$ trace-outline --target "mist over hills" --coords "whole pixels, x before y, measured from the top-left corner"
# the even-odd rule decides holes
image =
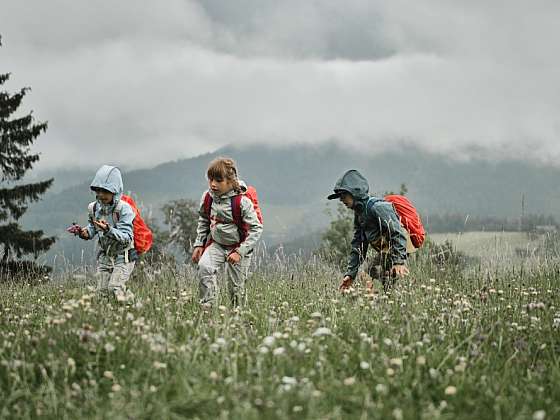
[[[237,161],[241,178],[256,187],[261,201],[266,225],[264,239],[270,244],[287,242],[301,236],[315,233],[326,226],[328,222],[326,197],[337,179],[346,169],[360,169],[369,180],[371,193],[380,194],[388,190],[398,190],[401,183],[406,183],[410,197],[423,215],[457,212],[475,216],[518,217],[521,212],[521,199],[525,196],[524,213],[556,214],[560,213],[560,169],[517,161],[490,162],[481,160],[459,161],[409,148],[404,148],[398,152],[385,152],[370,156],[329,143],[318,146],[294,146],[274,148],[266,146],[226,147],[205,155],[161,164],[149,169],[124,171],[125,191],[130,191],[144,207],[143,212],[157,217],[162,205],[169,200],[181,198],[199,199],[206,186],[205,173],[208,163],[217,156],[231,156]],[[81,249],[91,248],[91,244],[73,240],[63,231],[71,222],[86,223],[87,203],[94,199],[89,187],[93,172],[86,179],[75,179],[75,185],[61,190],[49,192],[42,201],[31,206],[23,221],[26,227],[43,229],[48,234],[56,234],[61,239],[50,252],[51,256],[63,250],[68,257],[77,252],[81,257]],[[67,186],[72,180],[64,179]]]

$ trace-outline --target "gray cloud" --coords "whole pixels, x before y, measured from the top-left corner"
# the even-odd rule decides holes
[[[31,1],[4,0],[0,23],[4,46],[0,50],[0,71],[12,71],[11,90],[27,84],[34,88],[23,104],[42,120],[49,120],[49,131],[36,143],[44,166],[95,164],[105,161],[143,165],[199,154],[228,143],[261,143],[320,142],[334,138],[349,145],[379,150],[395,146],[395,140],[458,158],[483,154],[491,158],[518,157],[552,162],[560,157],[560,59],[553,47],[560,34],[558,23],[560,4],[552,1],[460,2],[431,0],[427,2],[383,1],[280,1],[264,0],[139,2],[130,0],[117,2]]]

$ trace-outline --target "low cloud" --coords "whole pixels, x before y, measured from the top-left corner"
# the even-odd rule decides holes
[[[226,144],[261,144],[318,143],[333,139],[354,147],[382,150],[408,144],[456,158],[485,156],[490,159],[523,158],[554,163],[560,156],[560,58],[554,54],[553,44],[560,35],[560,28],[556,23],[560,5],[549,0],[531,4],[522,1],[492,2],[427,1],[420,4],[401,1],[238,1],[172,1],[156,4],[131,1],[112,2],[30,1],[7,0],[0,18],[4,46],[0,50],[0,71],[13,73],[8,89],[29,85],[34,89],[23,102],[41,120],[49,120],[49,131],[36,142],[44,167],[94,165],[106,161],[143,166],[206,152]]]

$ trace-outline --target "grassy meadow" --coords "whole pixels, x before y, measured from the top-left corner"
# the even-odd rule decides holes
[[[435,419],[552,419],[560,417],[560,264],[551,260],[525,269],[523,261],[500,272],[477,270],[467,273],[451,267],[436,266],[420,256],[411,265],[411,275],[385,295],[376,284],[372,294],[361,281],[351,293],[342,295],[336,291],[341,272],[318,259],[259,258],[248,284],[249,305],[239,310],[231,309],[224,292],[220,304],[208,309],[199,307],[193,268],[140,273],[129,283],[136,297],[126,303],[95,294],[92,275],[55,279],[40,285],[0,284],[0,418],[198,419],[286,419]]]
[[[517,250],[521,250],[528,255],[532,255],[543,243],[544,239],[544,235],[530,235],[525,232],[495,232],[490,231],[484,232],[446,233],[429,234],[430,239],[438,243],[450,240],[457,250],[465,253],[470,256],[480,258],[485,262],[494,264],[507,263],[515,264],[518,259],[516,254]]]

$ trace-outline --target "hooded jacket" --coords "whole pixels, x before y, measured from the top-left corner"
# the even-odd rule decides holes
[[[101,219],[107,221],[110,227],[108,231],[104,232],[96,228],[93,224],[91,217],[87,226],[89,234],[89,238],[93,239],[96,234],[99,238],[100,253],[113,257],[123,254],[125,250],[133,247],[133,222],[135,214],[131,206],[127,203],[120,200],[123,193],[123,183],[120,170],[116,167],[107,165],[103,165],[97,172],[90,186],[92,188],[102,188],[114,194],[111,204],[104,204],[97,200],[94,209],[94,213],[93,217],[97,220]]]
[[[334,189],[335,193],[346,192],[351,194],[354,200],[354,233],[351,245],[351,250],[345,275],[349,276],[355,279],[359,268],[365,257],[370,243],[375,243],[384,238],[388,240],[390,257],[392,265],[404,264],[407,258],[406,251],[406,235],[392,204],[379,198],[369,196],[369,185],[366,179],[356,170],[348,170],[336,183]]]
[[[242,196],[241,203],[241,216],[243,223],[247,224],[248,228],[247,236],[244,241],[240,243],[240,233],[238,227],[235,223],[233,217],[231,203],[231,198],[239,193],[233,190],[223,195],[219,196],[215,194],[210,190],[205,191],[202,196],[199,211],[199,216],[197,230],[197,237],[193,247],[204,246],[207,240],[211,239],[221,245],[229,247],[238,244],[237,251],[242,257],[247,256],[253,249],[262,233],[263,226],[259,220],[251,199],[244,195],[247,189],[246,185],[243,181],[239,181]],[[213,199],[210,211],[210,221],[208,218],[204,208],[204,198],[208,192]]]

